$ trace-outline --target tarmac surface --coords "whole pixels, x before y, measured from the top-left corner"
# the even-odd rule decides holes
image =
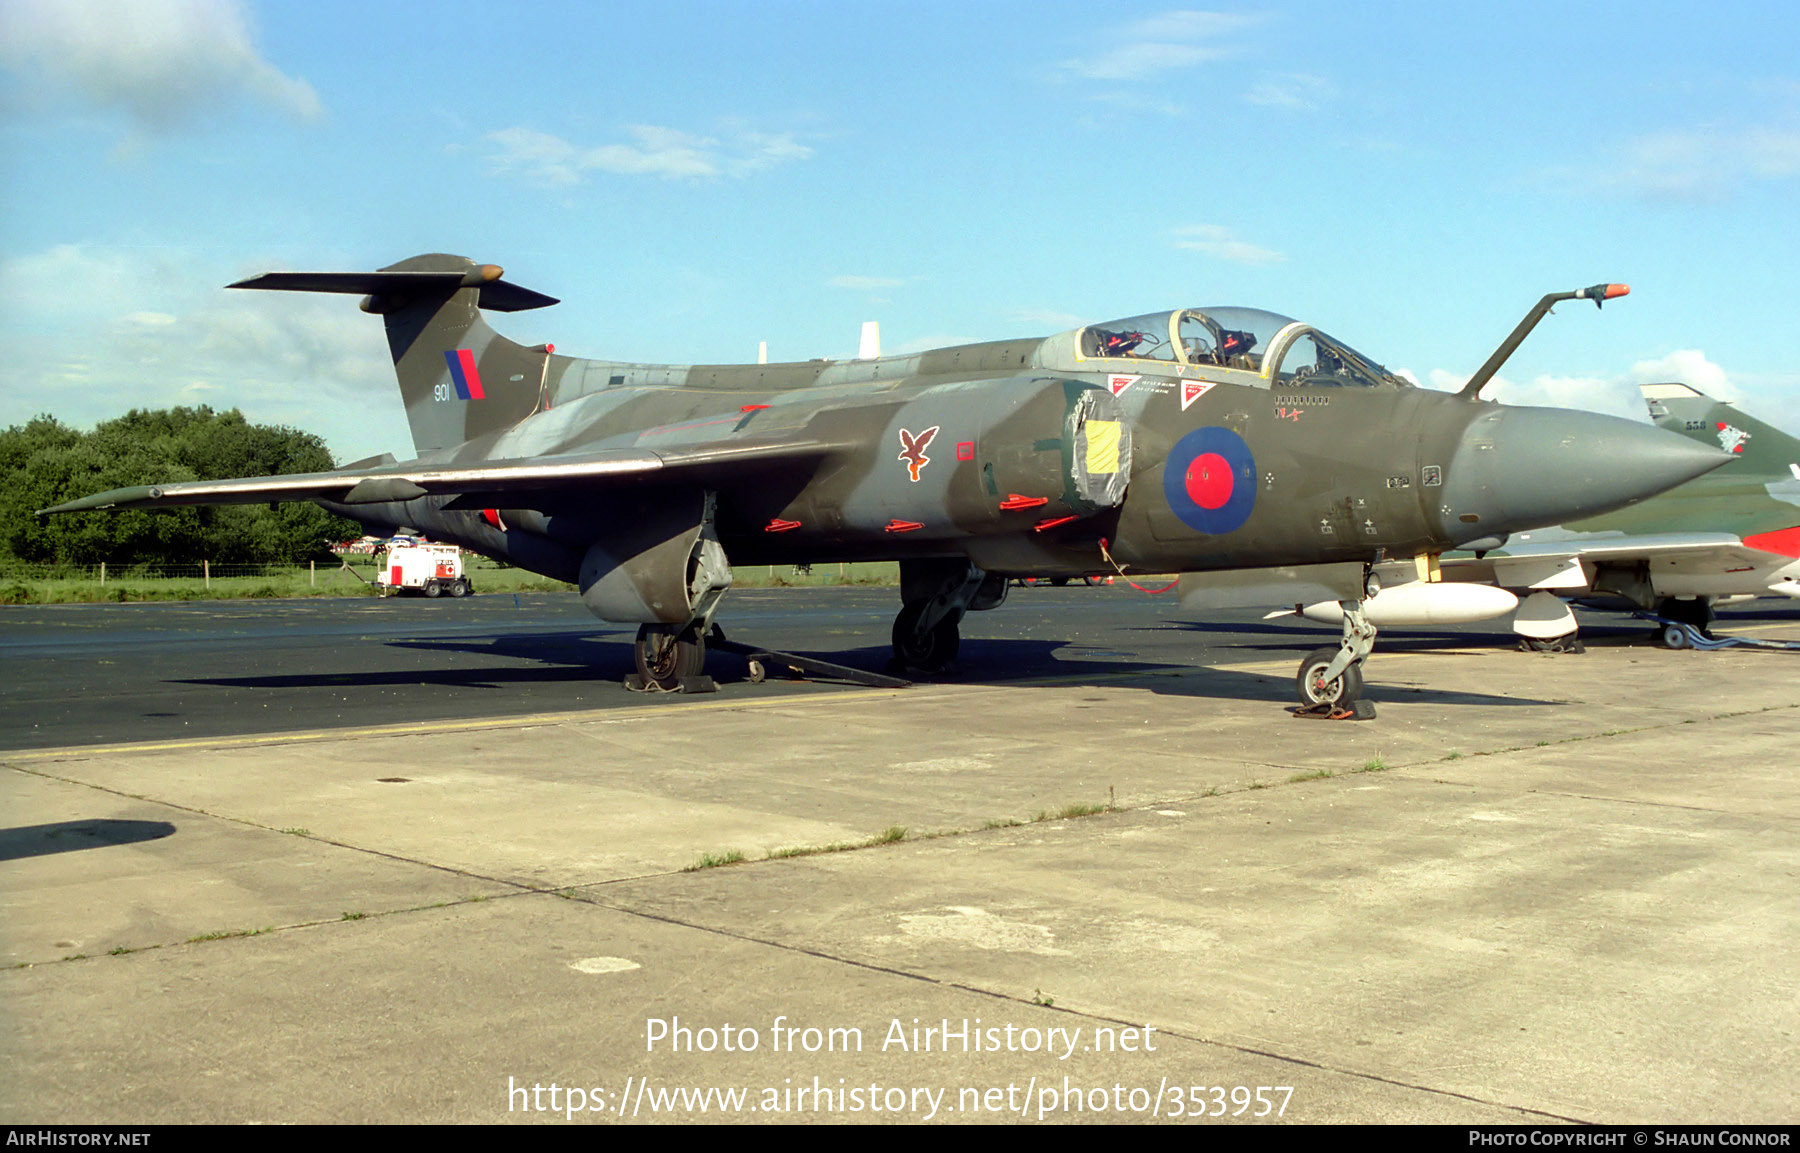
[[[0,838],[0,1120],[10,1123],[792,1121],[1792,1123],[1800,1093],[1799,652],[1661,650],[1642,624],[1590,624],[1585,655],[1522,654],[1493,631],[1385,633],[1367,670],[1374,722],[1299,721],[1286,714],[1298,659],[1336,634],[1239,617],[1207,624],[1119,588],[1017,591],[1006,607],[968,620],[960,670],[908,689],[743,681],[724,659],[717,694],[649,697],[624,692],[628,637],[564,601],[316,602],[0,609],[0,771],[6,816]],[[893,590],[734,593],[725,620],[735,637],[880,670]],[[1800,611],[1761,605],[1721,629],[1800,641]]]

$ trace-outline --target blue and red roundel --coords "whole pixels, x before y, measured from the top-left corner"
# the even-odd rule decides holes
[[[1239,435],[1227,428],[1211,426],[1189,432],[1175,443],[1164,466],[1163,486],[1167,503],[1182,523],[1203,534],[1222,535],[1236,530],[1249,520],[1257,493],[1256,466],[1248,446]]]

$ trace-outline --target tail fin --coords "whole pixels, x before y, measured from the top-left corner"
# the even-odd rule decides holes
[[[524,347],[498,335],[482,320],[479,310],[516,311],[553,305],[559,301],[502,280],[503,270],[494,265],[478,265],[465,257],[433,254],[414,257],[372,273],[269,273],[229,285],[235,288],[364,294],[363,310],[383,317],[416,452],[423,454],[509,427],[541,407],[550,346]]]
[[[1792,475],[1800,480],[1800,441],[1776,428],[1747,415],[1725,402],[1718,401],[1683,383],[1660,383],[1640,385],[1652,418],[1658,426],[1733,453],[1740,460],[1727,469],[1740,474]]]

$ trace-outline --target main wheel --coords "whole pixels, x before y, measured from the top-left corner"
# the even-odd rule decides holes
[[[701,675],[705,662],[705,644],[698,632],[690,626],[678,630],[675,626],[645,624],[640,627],[634,651],[638,672],[646,684],[665,691],[677,689],[682,678]]]
[[[1352,664],[1330,681],[1323,680],[1323,673],[1340,652],[1339,648],[1321,648],[1310,653],[1300,665],[1296,681],[1297,693],[1301,704],[1309,708],[1327,704],[1337,708],[1347,708],[1361,696],[1362,678],[1360,664]]]
[[[442,594],[443,588],[439,582],[434,580],[426,583],[423,587],[423,594],[428,598],[437,598]]]
[[[454,598],[459,598],[468,594],[470,590],[470,586],[466,579],[458,578],[449,585],[449,595]]]
[[[895,659],[904,667],[928,673],[940,673],[955,657],[961,643],[958,622],[948,615],[922,637],[917,630],[917,623],[922,617],[929,602],[917,601],[906,604],[895,619],[892,636]]]

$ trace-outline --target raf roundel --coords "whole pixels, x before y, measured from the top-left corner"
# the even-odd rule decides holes
[[[1172,448],[1164,468],[1163,488],[1169,506],[1183,524],[1203,534],[1220,535],[1235,531],[1248,520],[1256,499],[1256,465],[1248,446],[1238,434],[1224,427],[1208,426],[1186,433]]]

